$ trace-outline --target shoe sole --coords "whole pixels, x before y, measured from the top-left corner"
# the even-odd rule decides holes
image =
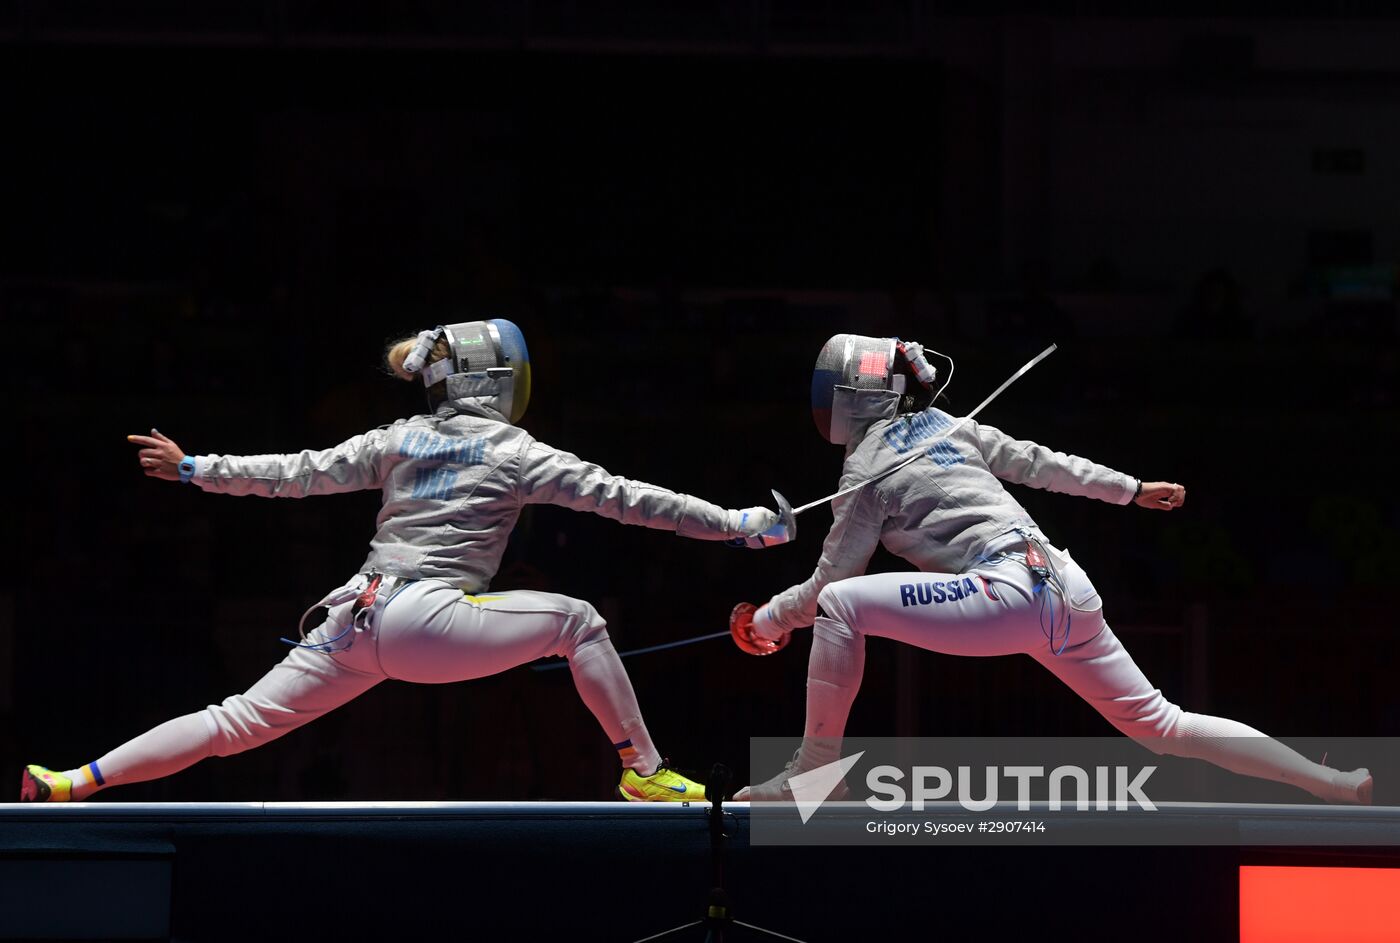
[[[20,802],[47,802],[51,795],[51,788],[41,780],[31,774],[27,768],[21,772],[21,783]]]

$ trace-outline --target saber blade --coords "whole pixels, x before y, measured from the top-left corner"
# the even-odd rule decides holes
[[[623,658],[671,649],[720,638],[730,637],[730,630],[718,632],[618,653],[619,658]],[[531,666],[533,671],[559,670],[568,666],[568,662],[564,660],[545,663]]]

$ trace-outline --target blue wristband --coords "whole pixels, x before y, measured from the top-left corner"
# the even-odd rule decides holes
[[[197,470],[197,464],[193,457],[186,455],[180,462],[178,467],[180,483],[189,483]]]

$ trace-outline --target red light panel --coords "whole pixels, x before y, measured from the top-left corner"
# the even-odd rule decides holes
[[[1290,867],[1245,866],[1240,868],[1240,942],[1247,943],[1372,943],[1400,941],[1400,868]]]
[[[858,369],[861,375],[883,377],[886,371],[886,358],[883,353],[875,352],[867,352],[862,354]]]

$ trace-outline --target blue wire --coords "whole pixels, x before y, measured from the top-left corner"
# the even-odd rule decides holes
[[[343,649],[331,649],[332,645],[354,629],[354,622],[353,618],[347,627],[335,636],[322,642],[310,643],[299,642],[282,637],[278,640],[294,647],[317,651],[328,654],[333,654],[339,651],[349,650],[350,644]]]
[[[355,618],[356,614],[352,614],[352,619],[345,629],[335,636],[322,642],[310,643],[299,642],[283,637],[278,640],[294,647],[317,651],[327,654],[335,654],[341,651],[347,651],[353,644],[353,640],[342,649],[334,649],[330,647],[355,628]],[[384,609],[402,592],[418,580],[406,580],[398,586],[385,602]]]
[[[1050,584],[1048,578],[1038,583],[1034,591],[1037,595],[1048,586],[1050,590],[1042,597],[1039,617],[1042,633],[1049,642],[1052,653],[1057,656],[1061,654],[1067,646],[1072,624],[1072,608],[1067,605],[1065,610],[1066,622],[1064,634],[1058,649],[1055,648],[1055,615],[1054,604],[1052,596],[1060,591]],[[1047,631],[1045,620],[1045,610],[1048,603],[1050,613],[1050,625]]]

